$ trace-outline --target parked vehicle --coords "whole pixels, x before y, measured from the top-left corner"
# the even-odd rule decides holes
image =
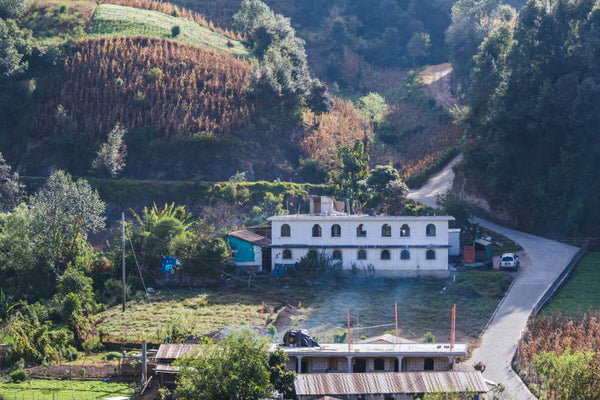
[[[464,262],[465,267],[481,269],[493,269],[493,250],[492,243],[483,239],[476,239],[472,245],[463,246]]]
[[[502,270],[506,269],[511,270],[516,270],[520,267],[520,262],[517,254],[515,253],[504,253],[501,258],[500,261],[499,269]]]

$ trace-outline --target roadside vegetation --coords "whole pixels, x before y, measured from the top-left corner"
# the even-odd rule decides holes
[[[553,315],[559,313],[563,315],[575,318],[579,318],[589,311],[593,311],[600,310],[600,294],[598,290],[600,286],[600,252],[589,252],[585,256],[576,267],[567,281],[560,289],[550,303],[542,309],[541,316],[551,317]]]

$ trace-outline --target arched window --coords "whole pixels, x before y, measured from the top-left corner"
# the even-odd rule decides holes
[[[291,235],[291,229],[289,225],[287,224],[283,224],[281,227],[281,237],[290,237]]]
[[[312,237],[321,237],[322,235],[322,229],[319,224],[314,224],[312,228]]]
[[[431,237],[437,236],[436,235],[436,228],[434,224],[428,224],[426,228],[426,236]]]
[[[407,224],[403,224],[400,230],[400,236],[403,237],[410,237],[410,228]]]
[[[390,260],[390,251],[388,250],[382,250],[381,253],[381,260]]]
[[[401,260],[409,260],[410,258],[410,252],[407,250],[402,250],[401,253],[401,257],[400,255]]]
[[[391,237],[391,226],[387,224],[385,224],[382,226],[381,233],[382,237]]]
[[[292,258],[292,254],[291,250],[287,249],[286,248],[283,252],[282,258],[285,259],[290,259]]]
[[[341,229],[340,225],[337,224],[333,224],[331,228],[331,237],[341,237]]]
[[[426,255],[426,259],[429,260],[435,260],[436,258],[435,251],[433,250],[427,250]]]
[[[365,231],[364,228],[363,224],[360,224],[357,228],[356,232],[356,236],[359,237],[366,237],[367,235],[366,229]]]
[[[362,249],[358,251],[358,260],[366,260],[367,258],[367,254],[366,250],[362,250]]]
[[[334,250],[332,256],[333,259],[336,260],[341,260],[342,258],[342,252],[339,250]]]

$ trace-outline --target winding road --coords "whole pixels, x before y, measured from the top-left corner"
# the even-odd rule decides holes
[[[511,399],[524,400],[535,399],[518,376],[512,369],[511,362],[522,333],[525,329],[527,321],[535,306],[576,254],[578,248],[558,242],[500,226],[482,219],[474,218],[474,221],[485,227],[510,238],[523,247],[526,256],[522,258],[522,265],[519,271],[514,274],[513,284],[481,337],[481,344],[474,351],[467,363],[471,366],[479,361],[486,365],[484,376],[490,381],[503,384],[506,388],[506,396]],[[435,208],[435,197],[451,188],[454,177],[452,166],[461,160],[458,158],[433,177],[421,188],[410,193],[409,198]],[[460,322],[460,316],[456,319]]]

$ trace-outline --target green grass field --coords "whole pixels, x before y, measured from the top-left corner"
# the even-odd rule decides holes
[[[457,339],[464,341],[475,340],[493,312],[510,282],[510,278],[503,274],[491,271],[471,271],[457,275],[456,283],[449,280],[388,279],[360,276],[350,279],[339,278],[320,279],[308,285],[298,285],[296,277],[277,281],[254,279],[249,290],[246,281],[236,287],[208,290],[163,292],[153,295],[151,303],[141,300],[131,301],[124,315],[118,305],[97,316],[101,327],[114,340],[139,341],[143,339],[156,343],[164,341],[168,325],[173,316],[178,316],[188,324],[196,334],[205,334],[227,327],[248,327],[250,309],[254,328],[259,326],[261,317],[261,301],[266,303],[265,321],[274,320],[278,310],[287,305],[297,308],[297,315],[290,315],[289,327],[306,329],[323,341],[332,341],[334,334],[344,332],[347,322],[346,309],[350,308],[352,337],[373,336],[394,329],[394,302],[398,302],[399,326],[401,335],[413,339],[421,339],[426,332],[432,331],[439,341],[449,340],[451,306],[457,303]],[[280,331],[277,341],[284,332]]]
[[[134,393],[134,388],[131,384],[121,383],[110,383],[99,381],[85,381],[51,380],[32,379],[28,381],[14,384],[11,380],[0,382],[0,390],[1,398],[6,400],[100,400],[107,397],[128,396]]]
[[[203,26],[184,18],[175,17],[159,12],[110,4],[102,4],[97,7],[90,24],[88,31],[88,37],[119,36],[144,36],[173,39],[187,44],[215,50],[238,57],[249,57],[249,51],[238,41],[233,40],[217,33]],[[181,31],[179,35],[173,38],[170,31],[173,26],[179,26]]]
[[[542,315],[551,315],[558,312],[571,316],[576,316],[584,313],[591,309],[600,310],[600,252],[592,252],[587,254],[575,269],[572,275],[548,305],[541,312]]]

